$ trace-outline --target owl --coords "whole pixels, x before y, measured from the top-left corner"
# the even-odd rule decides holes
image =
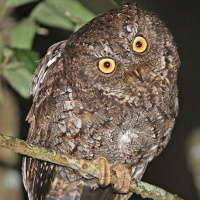
[[[76,32],[67,40],[59,42],[51,46],[35,73],[29,91],[33,96],[33,103],[27,118],[30,124],[27,141],[31,143],[63,153],[95,162],[99,164],[100,180],[86,174],[68,168],[31,158],[25,157],[23,161],[23,181],[30,200],[59,200],[90,200],[94,199],[105,200],[126,200],[132,195],[128,190],[131,178],[141,179],[149,162],[159,155],[169,141],[178,111],[177,84],[177,73],[180,63],[179,56],[172,35],[161,20],[153,13],[142,9],[137,5],[124,4],[122,8],[114,9],[94,18]],[[114,169],[118,177],[118,181],[114,186],[110,185],[110,168]]]

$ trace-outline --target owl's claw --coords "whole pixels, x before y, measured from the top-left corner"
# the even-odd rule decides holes
[[[121,193],[128,193],[129,191],[130,186],[131,182],[131,177],[129,169],[124,165],[122,164],[118,164],[117,166],[112,169],[116,172],[117,177],[117,181],[114,185],[114,189]],[[99,165],[99,183],[103,188],[111,183],[111,168],[110,164],[106,158],[104,157],[100,157],[93,161],[94,162]]]
[[[116,183],[115,183],[114,187],[118,192],[123,193],[128,193],[129,191],[130,186],[131,182],[131,175],[129,170],[126,166],[122,164],[118,164],[113,170],[115,171],[118,178]]]
[[[104,157],[100,157],[98,158],[92,162],[96,162],[94,163],[98,164],[99,168],[99,184],[103,187],[104,187],[110,184],[111,182],[111,167],[109,161]]]

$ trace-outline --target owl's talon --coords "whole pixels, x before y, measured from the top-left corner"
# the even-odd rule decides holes
[[[112,169],[115,171],[118,178],[117,181],[114,186],[114,189],[121,193],[128,193],[129,191],[130,186],[131,182],[131,175],[129,170],[126,166],[122,164],[118,164],[117,166]]]
[[[104,157],[100,157],[93,161],[94,163],[98,164],[99,168],[99,184],[103,187],[104,187],[110,184],[111,180],[111,168],[110,164],[106,158]]]

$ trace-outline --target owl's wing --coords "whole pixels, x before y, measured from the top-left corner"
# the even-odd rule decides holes
[[[27,139],[28,142],[48,148],[58,150],[56,145],[57,139],[65,131],[63,121],[69,114],[69,112],[64,113],[64,110],[69,109],[70,88],[66,79],[66,72],[64,69],[66,63],[64,53],[67,41],[63,41],[51,46],[41,64],[37,69],[33,77],[32,83],[28,93],[33,94],[33,104],[27,118],[30,124],[29,133]],[[56,165],[51,164],[47,162],[43,162],[32,158],[25,157],[23,161],[23,181],[29,196],[29,199],[49,199],[54,199],[49,196],[52,187],[56,191],[53,195],[55,199],[59,199],[59,193],[64,193],[64,190],[67,190],[67,186],[62,184],[61,178],[57,175],[60,168]],[[71,174],[70,178],[76,180],[76,175],[69,169],[65,169],[65,177]]]
[[[79,133],[82,123],[79,118],[80,114],[79,109],[81,102],[72,99],[72,90],[71,85],[74,80],[70,80],[69,71],[70,70],[66,69],[70,61],[66,59],[68,54],[66,50],[67,41],[63,41],[51,46],[41,64],[37,69],[33,77],[32,84],[28,93],[33,94],[33,104],[27,118],[30,124],[29,135],[28,133],[27,142],[65,153],[72,154],[74,149],[76,149],[76,142],[73,136]],[[25,157],[23,160],[23,181],[30,200],[53,199],[78,200],[82,198],[83,190],[86,185],[90,187],[92,185],[97,188],[97,181],[87,183],[87,180],[73,170],[31,158]]]
[[[76,145],[74,140],[71,136],[79,133],[81,126],[81,122],[78,116],[80,116],[78,105],[81,103],[72,99],[72,91],[70,82],[67,68],[70,64],[66,57],[67,53],[65,49],[68,41],[63,41],[50,47],[46,55],[41,64],[37,69],[33,77],[32,83],[30,88],[29,93],[33,95],[33,104],[27,118],[30,124],[29,133],[27,139],[28,142],[61,152],[72,154]],[[23,181],[30,200],[53,199],[80,200],[83,193],[83,189],[85,185],[97,187],[96,181],[93,183],[89,183],[73,170],[31,158],[25,157],[23,160]],[[87,187],[84,188],[87,192]]]

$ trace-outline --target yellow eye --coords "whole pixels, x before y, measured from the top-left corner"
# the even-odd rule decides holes
[[[138,36],[134,39],[133,44],[133,50],[136,52],[140,53],[144,52],[147,48],[147,43],[146,39],[141,36]]]
[[[108,74],[108,73],[112,73],[114,70],[116,66],[114,60],[113,60],[109,58],[105,58],[101,60],[100,60],[98,64],[98,66],[101,71],[102,72]]]

